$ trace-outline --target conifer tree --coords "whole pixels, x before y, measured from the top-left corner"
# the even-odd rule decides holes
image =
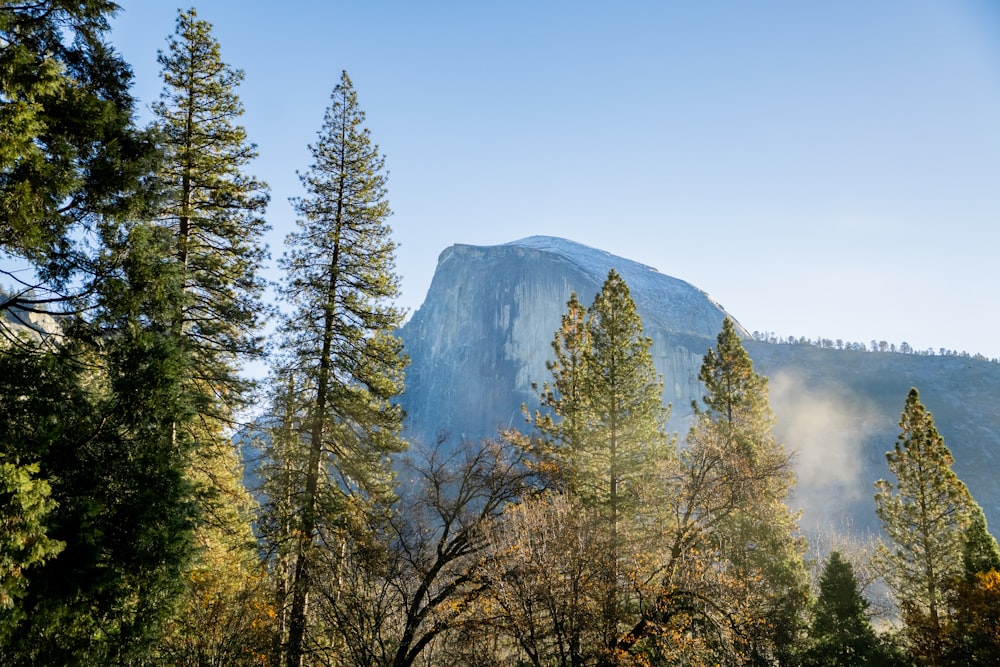
[[[16,289],[0,302],[0,310],[16,307],[25,310],[44,310],[49,303],[62,302],[65,309],[82,307],[77,298],[91,294],[100,229],[142,205],[148,194],[144,184],[155,150],[145,133],[135,127],[132,117],[134,104],[129,91],[131,76],[128,66],[106,42],[108,19],[118,8],[109,0],[39,0],[35,2],[0,2],[0,179],[0,250],[28,262],[36,271],[31,279],[5,270],[0,272]]]
[[[5,642],[8,635],[22,619],[22,612],[17,603],[28,583],[27,571],[59,553],[65,545],[47,536],[45,520],[54,507],[50,497],[51,489],[47,482],[37,479],[38,464],[18,465],[0,459],[0,643]]]
[[[542,450],[550,473],[593,517],[587,524],[601,532],[601,538],[610,548],[594,576],[601,588],[592,595],[600,609],[598,628],[577,628],[567,644],[578,647],[584,634],[600,637],[604,660],[610,660],[622,626],[635,611],[630,586],[649,575],[639,575],[635,564],[656,562],[649,552],[657,549],[653,535],[664,506],[665,487],[659,475],[662,465],[673,457],[673,443],[664,431],[668,412],[662,402],[662,383],[652,363],[651,340],[642,334],[641,321],[624,280],[613,268],[586,313],[573,294],[553,343],[555,360],[548,365],[554,379],[540,391],[541,404],[551,412],[535,414],[535,423],[543,438]]]
[[[886,454],[889,469],[896,479],[895,483],[883,479],[876,483],[876,511],[890,544],[879,544],[877,554],[886,578],[902,609],[916,650],[933,663],[940,659],[943,624],[949,615],[943,594],[946,584],[961,577],[963,562],[963,540],[974,504],[968,490],[951,469],[954,459],[937,430],[932,416],[921,403],[918,391],[913,387],[907,396],[900,422],[901,431],[893,450]]]
[[[37,463],[40,475],[49,482],[56,505],[47,518],[48,537],[64,543],[64,549],[33,572],[20,603],[22,621],[0,647],[0,662],[6,665],[68,664],[81,665],[125,664],[145,660],[152,648],[180,590],[181,575],[191,554],[192,496],[184,471],[188,451],[172,437],[173,425],[187,418],[191,409],[182,386],[187,360],[171,332],[160,324],[181,298],[175,264],[162,262],[166,242],[159,230],[140,223],[130,226],[120,238],[106,240],[106,264],[99,272],[103,279],[94,283],[98,298],[92,320],[65,321],[68,331],[51,350],[0,349],[0,392],[6,405],[18,409],[0,411],[0,442],[6,452],[26,463]],[[30,401],[8,401],[6,397],[30,397]]]
[[[819,584],[819,595],[814,606],[813,618],[809,630],[809,646],[803,657],[803,664],[807,666],[838,667],[891,664],[888,652],[875,632],[866,614],[868,603],[862,596],[851,563],[843,558],[838,552],[832,552],[824,567]]]
[[[575,294],[570,297],[565,315],[552,343],[556,359],[547,364],[554,377],[551,384],[544,385],[540,393],[541,405],[550,411],[536,414],[535,422],[559,471],[568,478],[569,488],[589,505],[606,513],[612,525],[635,510],[659,463],[670,457],[672,449],[664,428],[668,413],[662,403],[662,381],[655,370],[650,352],[651,340],[642,334],[641,321],[624,280],[613,268],[591,306],[584,312]]]
[[[653,341],[643,335],[641,321],[624,280],[613,268],[588,310],[587,325],[591,345],[584,358],[585,369],[582,385],[588,404],[586,431],[583,444],[575,453],[583,470],[578,491],[583,499],[597,504],[607,512],[613,527],[623,517],[638,510],[643,496],[654,479],[658,464],[672,455],[664,424],[669,414],[662,404],[662,381],[654,368],[650,349]]]
[[[186,390],[193,403],[194,417],[175,424],[178,438],[189,440],[192,450],[187,475],[196,486],[201,515],[196,538],[199,557],[185,577],[186,591],[165,650],[179,655],[198,649],[203,655],[228,650],[227,642],[241,643],[246,650],[240,657],[251,660],[250,639],[243,626],[259,620],[260,579],[250,530],[251,500],[243,487],[232,435],[237,410],[246,403],[248,384],[240,375],[241,364],[261,355],[258,333],[265,310],[261,301],[264,284],[259,272],[267,253],[261,238],[267,227],[262,216],[268,201],[267,186],[244,172],[258,153],[238,122],[244,111],[236,91],[244,75],[223,62],[211,25],[191,10],[178,12],[175,32],[158,56],[164,87],[153,109],[163,154],[158,173],[163,195],[157,223],[171,238],[170,254],[181,276],[182,301],[166,322],[190,359]],[[235,665],[232,650],[226,659]]]
[[[31,263],[36,272],[0,303],[0,309],[39,310],[59,301],[59,332],[37,345],[20,341],[0,346],[0,455],[23,470],[38,468],[36,484],[48,483],[52,503],[37,545],[63,543],[62,551],[32,566],[8,618],[17,624],[0,642],[0,663],[7,665],[69,664],[82,665],[127,664],[146,660],[177,594],[180,575],[190,554],[192,517],[190,487],[182,472],[188,451],[171,437],[172,427],[192,413],[181,383],[190,371],[182,348],[162,325],[180,304],[180,283],[163,234],[139,221],[152,217],[149,187],[156,150],[148,134],[134,127],[129,68],[106,43],[107,20],[117,7],[106,0],[43,0],[27,3],[4,2],[0,17],[0,214],[0,250]]]
[[[988,531],[986,520],[981,508],[976,503],[971,512],[969,525],[964,533],[962,555],[964,576],[960,580],[949,582],[946,594],[953,616],[951,623],[946,626],[944,641],[945,664],[975,667],[994,664],[1000,652],[1000,550],[995,539]]]
[[[981,507],[975,502],[970,512],[969,523],[963,538],[962,562],[965,580],[969,583],[973,582],[977,574],[988,572],[992,570],[1000,572],[1000,549],[995,538],[989,532],[986,519]]]
[[[402,312],[391,303],[398,293],[385,184],[384,159],[372,142],[351,81],[345,71],[333,92],[317,142],[309,148],[314,162],[301,179],[307,195],[293,202],[299,214],[298,230],[288,236],[288,251],[282,263],[286,273],[281,293],[292,310],[280,330],[282,359],[276,374],[282,384],[294,377],[293,409],[304,412],[297,441],[306,454],[289,456],[293,462],[305,462],[291,495],[294,506],[294,549],[289,580],[290,593],[284,663],[289,667],[298,667],[311,639],[308,626],[307,602],[321,576],[337,578],[321,571],[324,566],[336,570],[340,546],[367,523],[364,517],[393,499],[393,481],[388,455],[406,448],[400,436],[402,411],[390,401],[401,392],[405,362],[400,341],[392,334],[401,322]]]
[[[586,309],[579,301],[577,295],[572,293],[552,343],[554,359],[546,362],[547,369],[552,375],[552,380],[543,384],[539,394],[541,409],[534,415],[535,427],[544,435],[540,452],[545,462],[544,471],[560,486],[574,492],[580,482],[579,461],[570,452],[583,449],[587,430],[587,398],[584,385],[587,370],[586,361],[591,348],[589,332],[586,322]]]
[[[711,530],[714,547],[720,550],[744,580],[760,581],[755,587],[767,630],[760,636],[751,637],[751,649],[761,660],[773,652],[780,660],[791,648],[801,624],[801,616],[808,598],[807,575],[803,559],[805,544],[798,534],[797,517],[784,503],[795,482],[787,454],[772,433],[774,417],[769,405],[766,378],[756,372],[731,320],[726,318],[716,344],[705,356],[699,375],[706,388],[702,406],[693,403],[695,418],[687,439],[690,448],[717,451],[720,455],[714,458],[729,470],[720,472],[730,480],[725,512]]]
[[[246,130],[237,123],[244,110],[235,90],[244,76],[223,62],[209,23],[198,19],[194,9],[178,12],[175,34],[169,38],[167,50],[158,54],[164,86],[159,102],[153,106],[164,154],[158,176],[165,190],[160,222],[172,234],[174,253],[183,273],[185,301],[171,325],[186,338],[197,374],[192,389],[199,397],[201,414],[228,422],[243,396],[244,385],[238,374],[242,362],[260,354],[258,331],[264,311],[261,301],[264,284],[259,272],[267,253],[261,238],[267,227],[262,215],[268,202],[267,186],[243,172],[257,154],[256,147],[247,141]]]

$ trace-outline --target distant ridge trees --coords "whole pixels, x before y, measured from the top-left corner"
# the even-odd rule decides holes
[[[768,331],[755,331],[750,334],[752,339],[758,342],[773,344],[804,345],[825,349],[833,349],[866,352],[886,352],[924,356],[933,356],[970,358],[979,361],[989,361],[993,363],[1000,363],[1000,358],[989,358],[979,353],[970,354],[969,352],[953,350],[942,347],[936,351],[932,348],[920,349],[915,348],[905,341],[898,345],[885,341],[872,340],[868,346],[863,342],[845,341],[841,339],[818,338],[812,339],[805,337],[788,336],[784,337]]]

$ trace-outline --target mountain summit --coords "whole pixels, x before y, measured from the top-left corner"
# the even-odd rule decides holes
[[[478,439],[495,435],[498,427],[523,426],[522,405],[537,406],[537,393],[531,383],[543,384],[549,377],[545,362],[551,358],[551,343],[570,295],[575,292],[583,304],[589,304],[613,267],[629,284],[647,335],[654,339],[654,355],[658,370],[667,378],[666,400],[678,406],[674,416],[689,414],[691,400],[700,396],[696,375],[702,357],[728,314],[704,292],[686,282],[661,273],[655,269],[563,238],[536,236],[496,246],[453,245],[442,252],[425,301],[400,332],[412,362],[407,371],[406,390],[401,402],[407,411],[410,437],[418,441],[432,441],[440,431],[449,432],[452,437]]]
[[[692,413],[691,404],[705,393],[698,379],[699,368],[727,316],[737,321],[703,290],[644,265],[566,239],[536,236],[496,246],[453,245],[442,252],[426,300],[400,332],[411,361],[400,403],[407,413],[407,436],[414,444],[431,443],[444,432],[454,440],[495,437],[498,428],[528,429],[521,405],[532,411],[539,405],[532,383],[542,384],[551,378],[545,363],[553,357],[551,343],[572,292],[588,306],[612,267],[625,279],[652,344],[653,361],[664,380],[664,401],[673,405],[669,429],[678,433],[682,447]],[[889,474],[884,459],[899,433],[898,420],[909,389],[915,385],[957,461],[954,467],[993,522],[1000,521],[1000,483],[992,464],[1000,454],[1000,415],[994,400],[1000,393],[1000,364],[968,358],[824,348],[803,344],[774,344],[750,340],[744,329],[738,328],[757,371],[769,378],[771,404],[777,417],[776,436],[793,455],[798,479],[796,501],[804,510],[803,525],[813,530],[850,526],[858,530],[877,526],[872,499],[874,481]]]

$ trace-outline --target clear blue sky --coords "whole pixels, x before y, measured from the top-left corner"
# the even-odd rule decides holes
[[[403,305],[413,311],[422,303],[441,250],[454,243],[493,245],[536,234],[562,236],[645,263],[706,290],[750,330],[770,330],[782,335],[907,342],[919,349],[943,347],[1000,356],[1000,3],[991,0],[679,1],[435,1],[204,0],[194,6],[212,24],[226,62],[247,72],[240,94],[247,109],[243,122],[261,154],[252,171],[271,185],[272,254],[277,257],[295,218],[287,198],[301,194],[296,173],[309,167],[307,144],[313,141],[341,69],[349,71],[374,139],[386,155]],[[110,38],[134,68],[143,116],[160,91],[156,53],[173,29],[178,5],[160,0],[118,0],[123,7]]]

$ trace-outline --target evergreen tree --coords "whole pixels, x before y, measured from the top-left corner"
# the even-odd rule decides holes
[[[582,469],[578,492],[585,501],[596,504],[608,513],[612,526],[616,526],[621,518],[635,513],[653,481],[659,464],[671,456],[670,444],[664,427],[668,414],[662,403],[663,384],[654,367],[650,350],[652,340],[642,334],[641,321],[624,280],[612,269],[589,309],[587,319],[590,347],[585,354],[582,387],[588,403],[586,433],[580,447],[573,453]]]
[[[584,385],[587,370],[586,361],[591,348],[589,332],[586,322],[586,310],[574,292],[567,303],[567,309],[551,344],[555,358],[546,362],[547,369],[552,375],[552,381],[544,383],[539,393],[541,409],[534,416],[535,426],[543,436],[539,452],[544,462],[542,470],[559,486],[574,492],[580,483],[579,461],[571,452],[583,449],[587,430],[587,398]],[[532,386],[538,391],[537,383]]]
[[[984,666],[994,664],[1000,652],[1000,550],[995,539],[988,531],[986,520],[981,508],[976,503],[971,511],[969,524],[965,531],[962,548],[963,578],[948,583],[946,595],[953,617],[952,621],[945,629],[945,665]]]
[[[0,346],[0,456],[22,470],[37,468],[36,484],[48,483],[52,505],[45,517],[45,541],[64,544],[62,552],[32,565],[10,611],[16,625],[0,640],[0,662],[6,665],[69,664],[123,664],[147,658],[174,600],[191,545],[191,493],[183,472],[188,450],[172,437],[173,427],[192,414],[181,381],[190,374],[185,353],[162,323],[180,307],[181,283],[163,234],[135,220],[148,219],[155,148],[148,135],[134,127],[129,68],[105,43],[107,19],[117,7],[105,0],[44,0],[28,3],[3,2],[0,13],[0,207],[0,250],[31,263],[36,273],[32,279],[13,278],[19,287],[0,303],[0,310],[36,311],[59,301],[58,332],[38,345],[24,339]]]
[[[244,111],[235,90],[244,75],[221,61],[219,44],[212,36],[210,23],[198,19],[194,10],[178,12],[176,32],[168,41],[168,51],[158,53],[165,87],[154,107],[164,155],[158,176],[165,189],[160,222],[172,234],[175,255],[183,270],[185,302],[171,324],[188,340],[197,373],[193,390],[198,394],[201,413],[228,421],[243,395],[244,386],[237,375],[241,362],[260,354],[257,333],[264,310],[261,301],[264,284],[258,272],[267,253],[260,238],[267,228],[262,216],[268,201],[267,186],[242,172],[257,155],[255,146],[247,142],[246,130],[236,123]]]
[[[128,66],[105,42],[109,18],[118,8],[109,0],[42,0],[27,3],[3,0],[0,7],[0,162],[0,250],[27,261],[37,270],[34,280],[6,271],[1,271],[18,289],[0,301],[0,309],[40,310],[54,301],[72,301],[82,294],[91,294],[98,229],[144,202],[147,194],[144,183],[154,151],[151,141],[132,124],[133,101],[129,93],[131,78]]]
[[[35,570],[19,603],[23,619],[0,648],[0,661],[7,665],[67,664],[90,665],[123,664],[148,656],[180,590],[181,574],[191,554],[192,502],[184,467],[188,452],[173,436],[173,426],[191,413],[182,388],[186,358],[169,331],[158,324],[181,298],[174,264],[162,262],[165,238],[154,229],[141,224],[132,226],[120,239],[106,239],[108,265],[101,267],[94,319],[67,324],[67,333],[52,350],[7,349],[0,352],[0,395],[13,410],[0,411],[0,441],[8,455],[37,466],[51,487],[55,508],[48,514],[48,537],[66,544],[64,550]]]
[[[22,466],[7,462],[0,462],[0,643],[5,642],[8,635],[22,619],[22,613],[17,603],[28,583],[26,571],[58,554],[64,548],[63,544],[48,537],[46,531],[45,520],[54,507],[50,497],[51,489],[47,482],[37,479],[38,464]]]
[[[754,586],[765,630],[749,637],[755,660],[767,660],[771,652],[780,660],[786,660],[798,633],[808,596],[807,574],[803,558],[805,542],[798,536],[797,517],[784,504],[795,481],[787,455],[772,434],[774,416],[769,405],[766,378],[756,373],[731,320],[726,318],[716,344],[705,356],[699,375],[706,389],[702,407],[693,402],[694,421],[688,436],[689,448],[696,452],[714,451],[719,455],[707,457],[723,468],[708,472],[730,479],[723,506],[726,510],[713,519],[712,541],[743,580],[759,582]]]
[[[566,478],[570,490],[590,506],[599,508],[608,515],[611,525],[639,508],[639,502],[659,464],[671,456],[672,449],[664,427],[669,412],[662,405],[662,383],[655,369],[650,352],[651,340],[642,334],[641,321],[624,280],[612,269],[592,305],[585,312],[574,293],[552,344],[556,359],[547,363],[554,379],[540,391],[540,403],[549,410],[535,414],[535,423],[546,444],[545,452],[552,460],[557,475]]]
[[[1000,549],[995,538],[989,532],[985,515],[977,502],[971,509],[968,526],[965,531],[962,548],[962,559],[965,582],[974,583],[977,574],[993,571],[1000,572]]]
[[[261,572],[256,567],[250,523],[252,503],[240,479],[241,469],[231,437],[237,409],[246,404],[248,384],[240,375],[241,363],[262,355],[257,334],[265,310],[260,300],[265,285],[258,272],[267,252],[260,238],[267,228],[262,216],[268,201],[266,185],[243,172],[258,153],[237,121],[244,112],[236,90],[244,75],[223,62],[211,26],[192,10],[178,12],[175,33],[158,56],[164,88],[153,109],[163,154],[158,173],[163,195],[157,223],[171,238],[170,254],[182,278],[182,301],[166,322],[191,360],[186,384],[196,415],[175,425],[178,437],[188,440],[193,448],[187,474],[197,489],[201,515],[196,539],[199,557],[185,577],[186,592],[164,651],[175,656],[193,652],[224,655],[231,665],[237,657],[231,644],[241,644],[239,659],[254,660],[249,623],[260,625]]]
[[[850,667],[868,665],[890,664],[888,655],[865,613],[869,603],[862,597],[851,563],[842,558],[838,552],[832,552],[825,565],[819,583],[819,595],[815,603],[812,622],[809,631],[809,646],[803,657],[803,664],[807,666],[826,667]]]
[[[953,458],[936,428],[932,416],[920,402],[918,392],[914,387],[908,394],[900,422],[901,432],[893,450],[886,454],[889,469],[896,478],[895,484],[879,479],[875,498],[876,510],[890,545],[880,544],[877,554],[886,578],[902,609],[915,650],[933,665],[940,660],[943,625],[949,615],[943,594],[946,583],[961,578],[963,561],[963,539],[974,503],[968,491],[952,470]]]
[[[664,504],[664,488],[659,474],[664,464],[673,458],[673,444],[664,430],[668,412],[662,403],[662,383],[655,369],[650,351],[651,340],[642,334],[641,321],[624,280],[613,268],[586,314],[573,294],[553,343],[555,360],[548,365],[554,380],[540,392],[541,403],[549,412],[536,414],[535,423],[543,438],[542,452],[549,473],[593,515],[589,525],[598,526],[610,550],[595,578],[602,583],[593,596],[600,608],[598,629],[578,627],[566,644],[579,647],[584,633],[599,637],[605,652],[604,660],[608,660],[619,639],[620,626],[635,612],[629,589],[645,577],[636,568],[656,561],[649,550],[656,550],[654,535]]]
[[[398,278],[394,272],[394,248],[387,220],[390,213],[386,198],[384,160],[371,140],[350,79],[345,71],[334,90],[317,143],[310,147],[314,163],[301,179],[308,195],[293,202],[299,214],[298,231],[288,235],[288,252],[282,263],[287,274],[281,293],[292,310],[281,329],[282,360],[277,377],[294,388],[293,407],[304,412],[298,444],[307,455],[290,457],[293,463],[304,463],[291,494],[295,518],[293,532],[296,537],[289,580],[290,596],[285,665],[298,667],[310,642],[306,604],[326,562],[335,572],[340,545],[366,524],[364,516],[392,499],[393,482],[388,455],[406,448],[400,436],[402,411],[390,401],[401,392],[405,360],[400,342],[392,333],[401,323],[402,312],[390,302],[398,294]]]

